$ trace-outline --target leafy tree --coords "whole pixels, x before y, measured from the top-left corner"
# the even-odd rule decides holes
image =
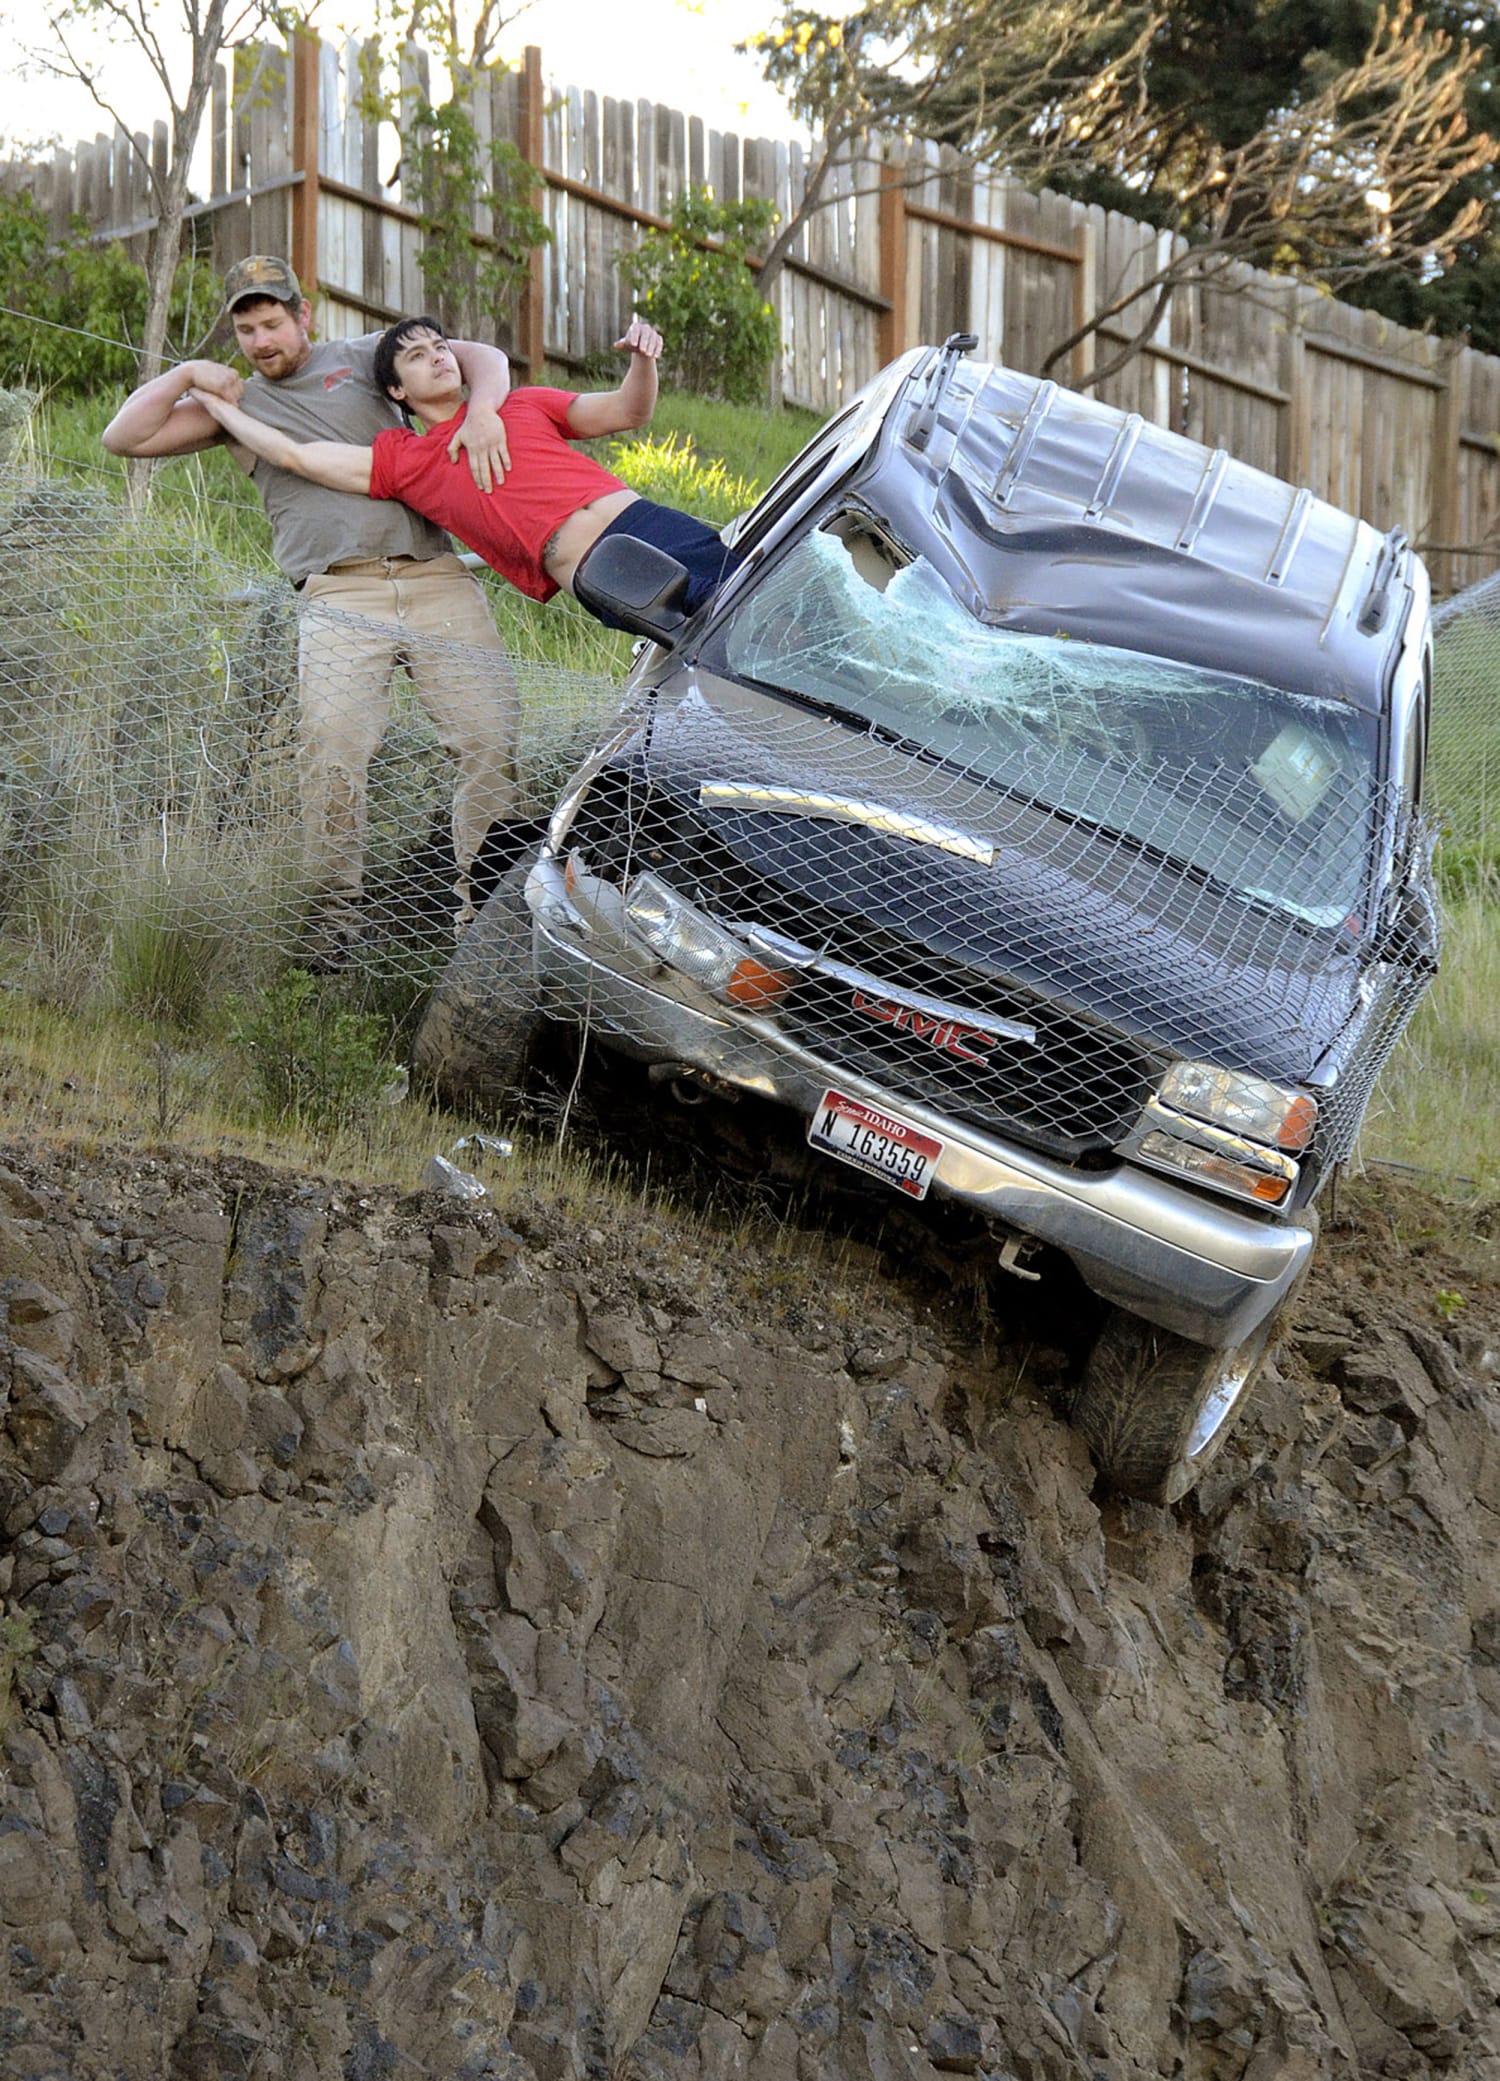
[[[1073,0],[872,0],[841,21],[798,7],[756,41],[766,71],[819,134],[804,207],[780,234],[783,251],[823,195],[833,157],[864,132],[905,128],[1003,166],[1031,185],[1051,184],[1109,202],[1183,235],[1190,247],[1126,293],[1108,289],[1083,334],[1150,300],[1147,315],[1121,353],[1096,369],[1096,382],[1140,348],[1177,285],[1208,279],[1232,260],[1306,274],[1335,289],[1398,271],[1431,277],[1481,229],[1497,145],[1475,122],[1487,103],[1486,49],[1463,28],[1417,15],[1409,0],[1267,0],[1258,8],[1223,0],[1148,0],[1106,8]],[[1078,335],[1053,347],[1054,364],[1076,344]]]
[[[1406,0],[1389,9],[1377,10],[1368,47],[1356,61],[1340,68],[1330,62],[1294,101],[1267,111],[1260,125],[1237,142],[1224,142],[1177,122],[1175,158],[1165,156],[1155,111],[1143,109],[1135,151],[1115,163],[1138,169],[1149,192],[1172,195],[1167,222],[1190,242],[1146,279],[1108,296],[1079,331],[1054,346],[1043,370],[1060,363],[1080,337],[1152,299],[1123,350],[1095,370],[1095,382],[1119,367],[1151,335],[1176,287],[1208,280],[1236,261],[1307,277],[1338,293],[1392,272],[1432,275],[1483,226],[1489,205],[1481,189],[1500,149],[1491,135],[1471,129],[1466,106],[1485,52],[1415,15]]]
[[[619,271],[632,289],[637,310],[661,331],[667,341],[674,379],[686,388],[737,403],[753,403],[764,395],[778,341],[777,320],[746,260],[751,248],[763,242],[775,218],[774,204],[760,198],[717,204],[706,187],[692,186],[674,199],[667,231],[648,231],[635,250],[618,258]]]
[[[1158,19],[1149,0],[1122,0],[1106,12],[1092,0],[870,0],[842,19],[794,5],[771,27],[739,47],[759,56],[765,73],[816,136],[801,203],[788,217],[764,258],[760,282],[768,292],[808,217],[838,198],[829,191],[829,178],[840,159],[879,131],[915,133],[1007,165],[1039,183],[1064,151],[1106,152],[1135,116],[1144,52]],[[900,177],[866,152],[859,191]]]
[[[1166,0],[1143,54],[1139,85],[1152,126],[1140,135],[1137,163],[1117,170],[1129,178],[1131,196],[1171,210],[1210,172],[1218,154],[1242,150],[1258,132],[1313,100],[1339,75],[1358,67],[1401,11],[1376,0],[1255,0]],[[1430,0],[1420,14],[1404,9],[1410,31],[1444,37],[1455,57],[1466,43],[1500,55],[1500,28],[1493,10]],[[1495,130],[1496,92],[1492,70],[1481,65],[1466,78],[1465,114],[1472,131]],[[1109,180],[1107,168],[1059,169],[1063,184],[1089,194],[1093,180]]]

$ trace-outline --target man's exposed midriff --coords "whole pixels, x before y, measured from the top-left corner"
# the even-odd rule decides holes
[[[578,509],[563,522],[549,539],[543,552],[543,566],[549,576],[563,589],[570,589],[574,570],[584,554],[609,524],[637,500],[639,495],[625,487],[605,495]]]

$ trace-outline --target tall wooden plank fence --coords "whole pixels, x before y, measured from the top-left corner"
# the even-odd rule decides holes
[[[1176,289],[1140,353],[1094,387],[1106,400],[1304,483],[1384,527],[1400,525],[1425,549],[1441,591],[1500,569],[1500,359],[1397,326],[1288,280],[1229,266],[1208,282]],[[849,149],[827,184],[833,201],[808,221],[772,294],[781,326],[781,386],[786,399],[828,413],[906,346],[972,330],[984,357],[1087,385],[1150,314],[1146,283],[1176,250],[1166,233],[1052,193],[1035,193],[944,148],[883,136]],[[400,136],[368,109],[358,42],[336,47],[304,34],[290,46],[242,49],[217,79],[212,110],[212,193],[191,211],[194,246],[217,271],[251,251],[287,252],[311,293],[323,336],[356,334],[432,302],[421,271],[422,215],[399,178]],[[530,374],[546,361],[581,370],[607,350],[630,316],[616,260],[665,219],[687,184],[706,182],[721,200],[764,195],[789,214],[808,175],[801,144],[718,133],[673,108],[550,83],[534,46],[515,70],[492,73],[471,109],[479,135],[512,141],[537,171],[536,201],[550,229],[508,309],[444,311],[448,322],[498,338]],[[146,165],[166,166],[166,126],[149,135],[103,137],[7,176],[31,186],[62,232],[72,212],[142,253],[153,222]],[[1140,293],[1117,319],[1058,355],[1092,311],[1134,287]],[[409,46],[400,61],[406,86],[425,79],[426,55]],[[497,228],[477,208],[470,230],[482,244]]]

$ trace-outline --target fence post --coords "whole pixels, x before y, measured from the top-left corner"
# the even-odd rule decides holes
[[[293,42],[292,170],[302,176],[291,195],[291,264],[306,297],[315,297],[318,274],[318,216],[320,169],[320,74],[321,40],[316,34],[298,30]]]
[[[885,304],[878,317],[878,358],[882,366],[896,359],[907,347],[907,219],[904,163],[894,162],[887,144],[879,193],[879,293]]]
[[[1277,472],[1285,481],[1301,485],[1310,473],[1310,402],[1307,379],[1307,357],[1300,292],[1294,287],[1289,290],[1281,307],[1283,315],[1279,357],[1281,387],[1287,396],[1277,426]]]
[[[1463,340],[1453,337],[1440,344],[1438,370],[1443,380],[1435,417],[1430,477],[1431,507],[1427,530],[1429,541],[1436,545],[1453,545],[1459,543],[1463,522],[1461,467],[1461,444],[1466,370]],[[1452,555],[1434,555],[1432,573],[1434,591],[1442,592],[1456,590],[1464,576],[1462,560]]]
[[[1072,386],[1082,390],[1089,387],[1097,361],[1098,334],[1092,331],[1083,334],[1083,328],[1098,306],[1099,228],[1096,210],[1088,207],[1081,216],[1076,231],[1077,258],[1073,273],[1072,320],[1074,331],[1082,334],[1072,349],[1070,375]]]
[[[530,381],[539,381],[545,354],[545,249],[539,244],[528,253],[525,279],[521,285],[515,337],[517,358],[524,363]],[[542,56],[539,46],[529,45],[525,47],[520,85],[520,147],[524,159],[541,174],[544,157],[543,95]],[[540,214],[546,207],[546,184],[540,181],[530,194],[531,206]]]

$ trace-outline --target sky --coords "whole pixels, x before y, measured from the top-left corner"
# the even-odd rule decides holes
[[[774,19],[776,0],[537,0],[504,32],[502,55],[516,57],[528,42],[541,47],[544,70],[553,81],[632,99],[646,97],[703,117],[710,128],[736,130],[742,135],[793,137],[797,129],[782,100],[765,84],[753,59],[736,56],[733,45]],[[33,0],[0,7],[0,81],[5,89],[3,134],[8,148],[54,138],[68,146],[109,126],[85,90],[76,83],[52,82],[23,59],[30,24],[40,12]],[[165,112],[156,82],[137,52],[106,61],[111,98],[128,110],[131,128],[143,128]],[[154,0],[164,35],[177,11],[173,0]]]

